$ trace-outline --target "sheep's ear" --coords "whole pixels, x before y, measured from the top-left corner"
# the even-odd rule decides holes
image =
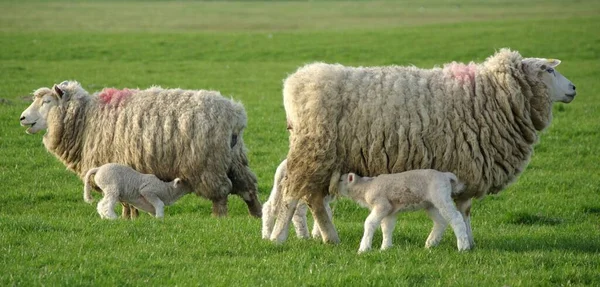
[[[554,68],[560,64],[561,62],[560,60],[556,59],[547,59],[547,65],[550,67]]]
[[[348,176],[348,183],[353,183],[355,179],[355,174],[353,173],[349,173]]]
[[[63,98],[64,94],[64,91],[63,90],[58,87],[60,86],[54,85],[53,89],[60,98]]]

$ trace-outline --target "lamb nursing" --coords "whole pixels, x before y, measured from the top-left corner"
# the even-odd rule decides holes
[[[466,214],[462,214],[457,209],[452,198],[460,195],[464,190],[464,184],[458,180],[454,174],[427,169],[429,170],[414,170],[396,174],[386,174],[375,177],[361,177],[353,173],[342,175],[339,185],[339,191],[340,195],[348,197],[371,211],[364,224],[364,234],[360,244],[359,253],[367,251],[371,248],[374,232],[380,224],[383,235],[382,250],[392,247],[392,236],[398,212],[424,209],[435,224],[426,242],[428,248],[438,244],[448,223],[453,229],[456,236],[458,249],[462,251],[472,248],[474,244],[471,230],[467,227],[465,222]]]
[[[97,204],[97,210],[102,219],[116,219],[117,215],[114,210],[115,205],[119,202],[124,202],[132,205],[141,210],[145,211],[158,218],[164,218],[164,206],[169,205],[173,203],[183,196],[192,192],[191,187],[179,178],[177,178],[170,182],[163,182],[154,175],[150,174],[142,174],[127,166],[119,164],[109,163],[97,168],[90,169],[86,174],[84,180],[84,200],[89,203],[93,203],[93,198],[91,194],[92,187],[90,181],[93,177],[94,184],[103,192],[103,199]]]
[[[324,242],[339,243],[338,234],[326,211],[324,199],[336,191],[340,174],[354,172],[369,177],[418,169],[432,169],[453,173],[465,183],[466,189],[456,201],[458,208],[467,215],[466,224],[470,226],[469,214],[472,199],[499,192],[517,179],[527,166],[540,132],[550,125],[552,117],[552,106],[554,102],[570,103],[576,95],[575,86],[555,69],[561,61],[554,59],[524,58],[516,51],[502,49],[481,63],[460,64],[455,62],[431,69],[397,66],[375,67],[348,67],[337,64],[315,63],[303,66],[285,80],[283,91],[283,100],[290,133],[287,174],[280,185],[286,200],[273,230],[272,240],[283,242],[298,199],[307,201],[319,227]]]
[[[258,188],[256,177],[249,167],[243,134],[247,124],[247,116],[242,104],[226,98],[216,91],[171,89],[153,87],[143,90],[106,88],[99,92],[90,94],[76,81],[65,81],[51,88],[40,88],[34,92],[34,101],[21,115],[20,124],[28,127],[27,132],[31,134],[46,130],[43,140],[44,146],[82,179],[89,169],[108,163],[119,163],[129,166],[142,173],[153,174],[165,181],[171,181],[179,177],[189,184],[195,193],[212,201],[213,205],[212,212],[214,216],[226,216],[228,196],[235,193],[246,202],[250,215],[261,218],[261,205],[257,195]],[[124,207],[124,216],[132,216]]]

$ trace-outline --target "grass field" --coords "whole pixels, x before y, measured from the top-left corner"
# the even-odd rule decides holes
[[[600,286],[600,80],[600,2],[591,0],[571,1],[435,1],[339,2],[199,2],[177,1],[155,2],[129,1],[0,1],[0,109],[0,286],[76,285],[119,286],[465,286]],[[388,251],[356,255],[362,232],[362,223],[368,212],[345,199],[335,204],[335,222],[343,242],[336,246],[292,237],[280,247],[260,238],[260,221],[249,217],[241,199],[231,196],[229,218],[210,218],[210,202],[195,196],[186,197],[167,209],[164,221],[158,221],[143,213],[138,220],[101,221],[94,207],[82,201],[82,183],[42,146],[42,134],[27,135],[17,122],[34,89],[70,79],[78,80],[89,92],[106,87],[145,87],[156,85],[194,89],[215,89],[244,103],[250,120],[245,136],[251,167],[258,177],[262,201],[267,199],[275,169],[287,152],[287,133],[281,93],[283,79],[300,65],[315,61],[337,62],[348,65],[415,65],[426,68],[452,61],[481,61],[503,46],[518,50],[525,56],[557,58],[563,61],[558,70],[577,85],[578,96],[572,104],[555,104],[553,124],[544,132],[528,167],[518,181],[499,195],[474,202],[472,221],[477,248],[469,253],[458,253],[452,231],[447,231],[441,245],[429,251],[423,247],[432,223],[423,212],[402,214],[394,234],[394,247]],[[374,248],[380,247],[381,233],[376,233]]]

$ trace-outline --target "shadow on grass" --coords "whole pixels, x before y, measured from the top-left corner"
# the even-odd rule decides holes
[[[560,234],[554,234],[546,236],[522,235],[517,236],[511,235],[510,237],[506,236],[498,236],[493,238],[489,238],[483,242],[476,239],[477,246],[486,249],[494,249],[506,251],[520,252],[535,251],[540,251],[563,250],[581,253],[596,253],[600,252],[600,242],[592,233],[582,238],[582,234],[573,233],[568,235]]]
[[[518,213],[509,213],[505,221],[512,224],[525,225],[556,225],[560,224],[564,221],[559,218],[548,217],[540,214],[532,214],[524,212]]]

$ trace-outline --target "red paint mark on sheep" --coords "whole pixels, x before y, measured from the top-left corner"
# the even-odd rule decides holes
[[[138,92],[138,89],[128,89],[126,88],[122,90],[117,89],[113,88],[105,88],[100,92],[98,96],[101,102],[105,104],[108,104],[116,106],[120,104],[123,100]]]
[[[452,76],[457,79],[461,82],[474,82],[475,74],[477,70],[477,66],[475,63],[471,63],[467,65],[460,63],[458,63],[454,62],[446,66],[446,70],[449,71]]]

